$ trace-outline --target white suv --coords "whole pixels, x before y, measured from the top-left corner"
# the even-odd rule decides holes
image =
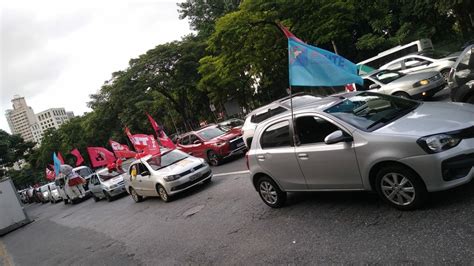
[[[247,115],[244,123],[241,129],[243,134],[242,136],[245,144],[249,149],[254,133],[255,129],[259,123],[288,110],[290,110],[290,97],[288,96],[275,101],[267,105],[261,107],[253,111]],[[297,107],[305,105],[321,98],[310,95],[298,94],[293,94],[293,106]]]

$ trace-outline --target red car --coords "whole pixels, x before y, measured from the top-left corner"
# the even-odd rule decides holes
[[[246,152],[246,147],[244,144],[240,130],[230,130],[225,127],[221,127],[217,125],[212,125],[196,131],[188,132],[177,139],[177,148],[185,152],[194,156],[206,159],[211,165],[215,166],[219,164],[223,159],[242,152]]]

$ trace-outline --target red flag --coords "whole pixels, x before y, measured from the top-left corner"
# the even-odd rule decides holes
[[[70,152],[70,153],[76,157],[76,166],[82,165],[81,164],[85,161],[84,160],[82,156],[77,148],[76,148]]]
[[[112,140],[109,140],[109,142],[116,157],[119,158],[134,158],[136,154],[135,152],[131,151],[130,150],[128,146],[126,145],[121,144]]]
[[[61,163],[62,164],[64,164],[64,160],[60,152],[58,150],[57,156],[59,160]]]
[[[114,163],[116,159],[113,153],[106,149],[102,147],[87,147],[87,151],[89,155],[91,162],[91,163],[94,168],[110,164],[110,163]]]
[[[55,173],[52,169],[51,171],[47,166],[45,170],[46,175],[46,179],[51,181],[55,179]]]
[[[278,23],[278,25],[281,30],[289,40],[291,38],[299,42],[304,43],[306,42],[304,42],[298,38],[292,33],[284,26],[280,23]]]
[[[147,113],[148,114],[146,114],[156,134],[158,139],[162,146],[171,149],[175,149],[176,147],[174,143],[172,141],[166,134],[159,126],[155,120]]]

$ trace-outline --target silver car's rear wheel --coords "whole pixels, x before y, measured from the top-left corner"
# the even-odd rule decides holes
[[[258,179],[256,183],[256,187],[262,200],[264,201],[264,203],[271,207],[276,208],[283,206],[286,200],[286,192],[282,191],[278,186],[271,178],[265,176]]]
[[[404,206],[411,204],[415,200],[416,196],[415,188],[411,182],[407,178],[402,175],[398,173],[388,173],[382,177],[382,191],[387,199],[393,203],[397,205]]]
[[[375,182],[377,192],[382,199],[397,209],[406,210],[416,209],[423,204],[427,197],[427,192],[426,187],[422,180],[414,171],[407,167],[400,165],[391,165],[383,168],[378,171]]]

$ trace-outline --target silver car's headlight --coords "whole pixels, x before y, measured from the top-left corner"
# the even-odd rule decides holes
[[[436,134],[438,135],[434,135],[420,138],[417,142],[426,152],[431,153],[436,153],[450,149],[458,145],[462,139],[458,137],[452,135],[446,134]]]
[[[168,182],[176,180],[180,178],[182,176],[178,174],[179,175],[172,175],[164,177],[164,180]]]
[[[109,190],[117,188],[119,186],[116,184],[112,184],[114,185],[109,186]]]
[[[424,80],[421,80],[413,84],[413,86],[414,88],[427,85],[431,82],[427,79],[422,79]]]

